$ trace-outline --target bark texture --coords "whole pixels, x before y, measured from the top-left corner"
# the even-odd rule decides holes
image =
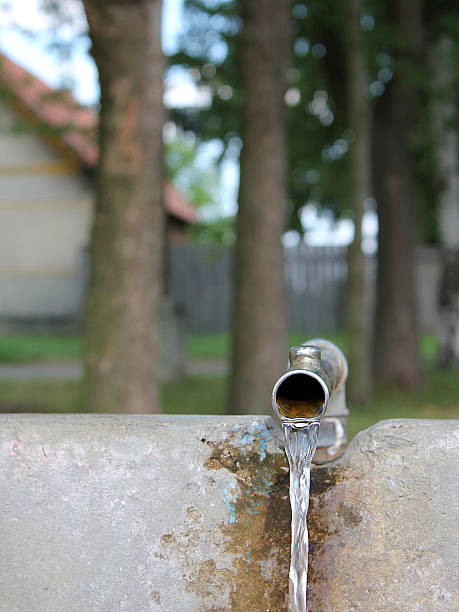
[[[439,201],[439,227],[440,241],[443,247],[448,250],[454,250],[459,248],[459,139],[456,126],[458,113],[455,94],[456,70],[454,55],[454,41],[448,36],[442,35],[435,45],[432,66],[432,79],[434,90],[434,98],[432,110],[435,142],[437,184]]]
[[[370,123],[368,102],[364,37],[360,24],[362,9],[362,0],[348,0],[347,24],[348,40],[347,46],[348,54],[348,101],[349,125],[356,135],[350,151],[350,168],[352,185],[351,202],[354,224],[354,239],[348,250],[348,271],[347,327],[349,335],[349,350],[348,357],[350,374],[347,385],[347,392],[351,404],[362,404],[369,399],[371,387],[371,365],[370,322],[366,292],[365,258],[362,248],[362,222],[364,211],[364,201],[369,196],[371,178],[370,155]]]
[[[287,180],[284,107],[285,75],[288,62],[290,3],[286,0],[243,0],[242,5],[244,24],[241,50],[242,74],[246,97],[243,120],[243,149],[241,155],[239,201],[235,270],[235,291],[232,362],[229,411],[236,413],[265,413],[270,410],[270,397],[273,384],[286,364],[286,300],[284,288],[282,237],[286,214]]]
[[[453,128],[457,120],[457,109],[453,92],[455,83],[454,42],[449,36],[443,35],[436,42],[431,63],[434,97],[432,107],[433,128],[436,163],[436,180],[438,192],[438,219],[440,243],[443,257],[443,275],[440,289],[439,302],[440,309],[439,336],[440,345],[438,359],[440,364],[444,366],[459,364],[459,140],[457,130]]]
[[[132,2],[100,0],[84,0],[93,45],[92,52],[99,71],[101,93],[100,152],[91,253],[91,273],[85,313],[86,353],[86,385],[88,406],[91,411],[141,413],[158,412],[157,374],[158,368],[159,312],[161,294],[164,224],[161,188],[162,182],[162,84],[163,62],[161,47],[161,0],[137,0]]]
[[[420,381],[420,369],[418,329],[416,318],[414,260],[417,235],[415,204],[415,185],[410,144],[413,123],[416,113],[416,90],[411,77],[413,68],[418,63],[421,46],[421,12],[422,4],[420,0],[408,0],[395,3],[398,45],[395,55],[395,75],[376,108],[374,137],[375,187],[378,204],[379,227],[377,301],[375,344],[375,374],[378,382],[388,381],[395,382],[407,387],[416,387]]]

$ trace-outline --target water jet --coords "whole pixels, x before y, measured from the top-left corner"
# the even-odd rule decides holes
[[[310,474],[311,464],[318,445],[320,423],[333,397],[335,411],[346,414],[344,384],[348,372],[346,359],[338,347],[329,341],[317,338],[290,349],[288,369],[275,384],[272,395],[272,403],[274,411],[280,420],[284,436],[285,448],[290,468],[290,501],[292,513],[291,536],[291,560],[289,576],[289,599],[291,612],[305,612],[307,608],[308,535],[307,524],[307,515],[309,504]],[[328,455],[335,455],[342,447],[345,441],[341,422],[335,417],[341,427],[336,427],[336,432],[340,434],[328,450]]]

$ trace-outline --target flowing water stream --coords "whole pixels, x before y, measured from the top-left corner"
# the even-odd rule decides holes
[[[292,515],[291,562],[289,576],[289,606],[290,612],[307,612],[307,582],[308,560],[308,542],[307,515],[309,503],[310,475],[311,462],[317,446],[320,421],[316,418],[293,424],[284,422],[282,426],[284,432],[285,448],[290,468],[290,500]]]

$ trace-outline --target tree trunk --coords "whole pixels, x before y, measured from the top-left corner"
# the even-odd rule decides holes
[[[435,44],[431,65],[434,96],[432,107],[434,142],[436,162],[436,180],[438,191],[438,225],[443,264],[443,275],[440,288],[439,303],[440,310],[439,333],[440,345],[438,359],[440,364],[446,366],[459,364],[459,141],[457,132],[454,128],[457,117],[457,110],[454,97],[455,69],[453,40],[444,34]]]
[[[366,288],[365,257],[362,251],[362,222],[364,210],[364,202],[370,192],[370,127],[364,39],[360,23],[362,8],[362,0],[348,0],[348,92],[349,124],[355,135],[355,139],[350,149],[351,197],[354,225],[354,239],[348,250],[348,268],[347,327],[349,338],[349,379],[347,385],[347,392],[351,404],[362,404],[369,399],[371,388],[371,368],[370,321],[366,296]]]
[[[378,382],[395,382],[410,388],[416,387],[420,381],[419,345],[415,297],[415,249],[417,236],[415,206],[415,190],[410,143],[413,121],[416,114],[416,91],[410,81],[410,72],[417,61],[421,46],[421,10],[422,4],[420,0],[406,0],[395,3],[397,14],[397,32],[400,43],[395,55],[395,76],[377,105],[375,116],[374,155],[375,190],[378,203],[379,224],[377,302],[375,344],[375,374]]]
[[[99,71],[101,94],[101,110],[99,136],[100,151],[91,252],[91,273],[85,313],[86,371],[86,385],[88,409],[99,412],[151,413],[159,410],[157,385],[159,324],[164,227],[162,197],[162,84],[163,62],[161,47],[161,0],[84,0],[93,45],[92,52]]]
[[[286,215],[287,181],[284,105],[285,86],[284,82],[288,59],[288,25],[291,4],[286,0],[243,0],[242,5],[244,24],[241,53],[243,83],[246,95],[243,120],[243,149],[241,155],[235,271],[235,293],[232,360],[229,413],[266,413],[270,411],[270,397],[273,384],[286,365],[286,300],[284,286],[282,237]]]

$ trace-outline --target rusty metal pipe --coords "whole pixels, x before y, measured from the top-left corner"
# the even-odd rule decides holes
[[[279,378],[274,387],[272,395],[272,403],[275,412],[283,423],[299,424],[305,420],[318,419],[324,414],[330,402],[335,401],[342,402],[345,411],[344,383],[347,376],[347,362],[341,350],[331,342],[324,339],[319,338],[310,340],[299,346],[291,347],[289,354],[289,365],[286,373]]]

